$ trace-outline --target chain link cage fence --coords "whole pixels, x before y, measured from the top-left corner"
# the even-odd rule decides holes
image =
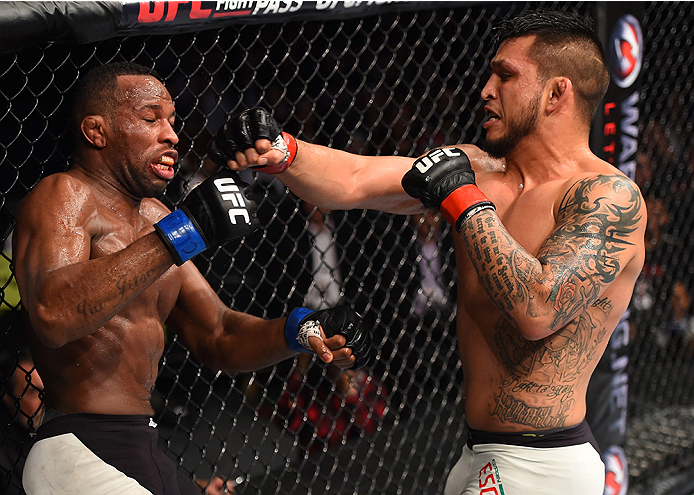
[[[263,231],[196,258],[195,262],[225,303],[238,310],[266,318],[281,316],[296,306],[346,303],[361,313],[372,330],[379,357],[370,368],[346,375],[310,360],[294,359],[251,374],[215,373],[201,366],[178,339],[169,335],[152,398],[163,450],[192,478],[220,477],[235,480],[237,493],[316,494],[328,493],[389,494],[441,493],[448,472],[464,443],[460,368],[453,325],[455,293],[451,233],[436,217],[405,217],[370,211],[323,212],[291,195],[277,179],[249,173]],[[0,54],[0,158],[0,233],[3,244],[0,283],[0,347],[3,353],[3,405],[7,411],[0,429],[3,456],[16,460],[1,473],[9,481],[27,437],[16,438],[10,426],[15,418],[33,426],[33,413],[18,411],[19,397],[34,388],[28,379],[14,392],[11,375],[18,364],[24,376],[33,370],[21,360],[22,332],[18,309],[21,304],[12,273],[11,237],[15,204],[44,176],[65,169],[70,155],[65,123],[65,101],[76,79],[93,66],[112,61],[133,61],[156,68],[174,97],[180,126],[180,171],[163,198],[172,207],[201,176],[208,141],[227,116],[256,105],[269,108],[285,130],[305,140],[364,154],[416,156],[436,145],[479,141],[482,103],[478,93],[489,74],[488,63],[493,54],[492,29],[497,21],[539,6],[571,9],[595,17],[599,3],[464,2],[392,7],[374,14],[262,23],[230,23],[221,28],[167,35],[135,35],[85,43],[43,43]],[[637,180],[649,202],[648,259],[632,302],[628,423],[625,448],[630,465],[632,494],[690,493],[694,458],[694,331],[689,303],[694,287],[691,259],[693,176],[692,133],[693,3],[644,3],[644,72]],[[345,379],[358,393],[355,400],[346,392]]]

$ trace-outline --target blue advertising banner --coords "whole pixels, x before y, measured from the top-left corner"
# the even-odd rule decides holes
[[[593,135],[593,149],[600,157],[613,164],[632,179],[634,178],[640,114],[642,67],[644,45],[640,20],[640,7],[639,3],[615,2],[605,2],[603,19],[599,20],[605,50],[610,70],[611,82],[597,119]]]
[[[591,148],[599,156],[616,167],[633,180],[635,176],[641,109],[642,64],[644,45],[640,21],[643,17],[642,5],[636,2],[602,2],[598,10],[597,28],[603,43],[611,77],[610,85],[596,116],[591,135]],[[629,483],[628,462],[624,449],[626,441],[629,376],[627,371],[631,330],[630,311],[626,310],[612,335],[608,346],[591,379],[587,396],[587,419],[601,450],[606,469],[604,495],[626,495]]]

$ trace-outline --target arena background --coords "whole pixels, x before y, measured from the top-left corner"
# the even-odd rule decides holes
[[[271,110],[284,129],[305,140],[362,153],[416,156],[432,146],[480,140],[481,87],[487,77],[495,22],[539,6],[572,9],[595,18],[607,42],[617,14],[612,2],[545,3],[525,2],[220,2],[126,3],[112,2],[3,2],[0,6],[0,234],[3,246],[0,282],[0,340],[5,370],[15,364],[22,337],[18,296],[12,274],[11,234],[16,203],[45,175],[65,169],[70,154],[65,109],[74,80],[95,64],[127,60],[154,67],[162,75],[176,103],[180,126],[180,174],[167,190],[164,200],[172,207],[203,174],[203,162],[210,137],[229,115],[258,104]],[[441,493],[446,473],[461,451],[464,439],[461,382],[453,325],[455,292],[449,229],[432,218],[419,219],[367,211],[331,212],[326,216],[303,204],[272,177],[248,173],[258,204],[263,231],[197,257],[195,262],[228,305],[262,317],[277,317],[303,304],[327,302],[343,301],[362,313],[373,333],[379,359],[366,370],[351,377],[362,393],[356,404],[345,399],[328,367],[291,361],[252,374],[232,375],[203,369],[175,337],[169,336],[153,398],[163,450],[194,478],[218,476],[238,481],[237,493],[318,494],[392,494]],[[692,325],[688,298],[694,289],[694,275],[689,254],[692,241],[692,134],[693,4],[665,2],[621,3],[637,16],[643,31],[641,75],[629,93],[617,92],[594,126],[593,149],[633,175],[649,201],[648,259],[624,324],[629,347],[610,346],[613,362],[600,365],[600,390],[590,407],[628,421],[620,437],[630,465],[630,494],[694,494],[694,345],[679,307]],[[311,216],[321,219],[338,256],[312,251]],[[321,265],[340,286],[336,296],[323,284]],[[11,449],[6,422],[0,426],[1,449]],[[623,110],[621,120],[610,121],[609,107]]]

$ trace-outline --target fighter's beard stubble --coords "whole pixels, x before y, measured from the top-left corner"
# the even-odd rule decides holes
[[[482,149],[494,158],[503,158],[513,151],[521,139],[529,134],[534,130],[538,120],[540,103],[540,95],[538,95],[529,106],[525,108],[518,119],[514,121],[509,119],[507,122],[508,129],[505,135],[495,140],[486,138],[482,145]]]

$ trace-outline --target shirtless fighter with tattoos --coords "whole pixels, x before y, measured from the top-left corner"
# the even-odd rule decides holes
[[[454,228],[458,278],[457,329],[464,374],[465,419],[470,435],[461,457],[448,475],[446,495],[497,494],[602,495],[605,470],[585,418],[587,385],[614,328],[627,307],[644,258],[645,207],[637,186],[614,167],[598,158],[589,149],[590,123],[610,80],[603,52],[589,21],[573,15],[555,12],[535,12],[506,21],[499,31],[499,49],[491,62],[492,74],[482,90],[486,113],[484,151],[468,144],[436,149],[418,158],[360,156],[298,141],[281,131],[268,112],[255,108],[231,119],[216,135],[210,155],[235,170],[252,166],[275,175],[300,197],[327,209],[375,209],[398,214],[413,214],[424,207],[439,209]]]
[[[158,433],[150,418],[153,412],[149,398],[165,343],[164,325],[179,337],[201,362],[213,368],[235,372],[257,370],[304,352],[315,352],[322,361],[346,368],[368,360],[369,337],[358,314],[344,306],[316,312],[298,307],[286,318],[267,320],[227,308],[190,259],[196,254],[252,232],[256,229],[255,205],[236,174],[226,169],[202,182],[173,213],[158,198],[174,175],[177,159],[174,102],[162,82],[146,67],[127,63],[102,65],[85,76],[78,87],[73,112],[75,146],[70,170],[43,178],[23,201],[17,213],[14,240],[14,264],[32,352],[44,385],[46,411],[24,469],[23,482],[27,494],[123,493],[132,494],[200,494],[200,490],[176,472],[176,465],[157,448]]]

